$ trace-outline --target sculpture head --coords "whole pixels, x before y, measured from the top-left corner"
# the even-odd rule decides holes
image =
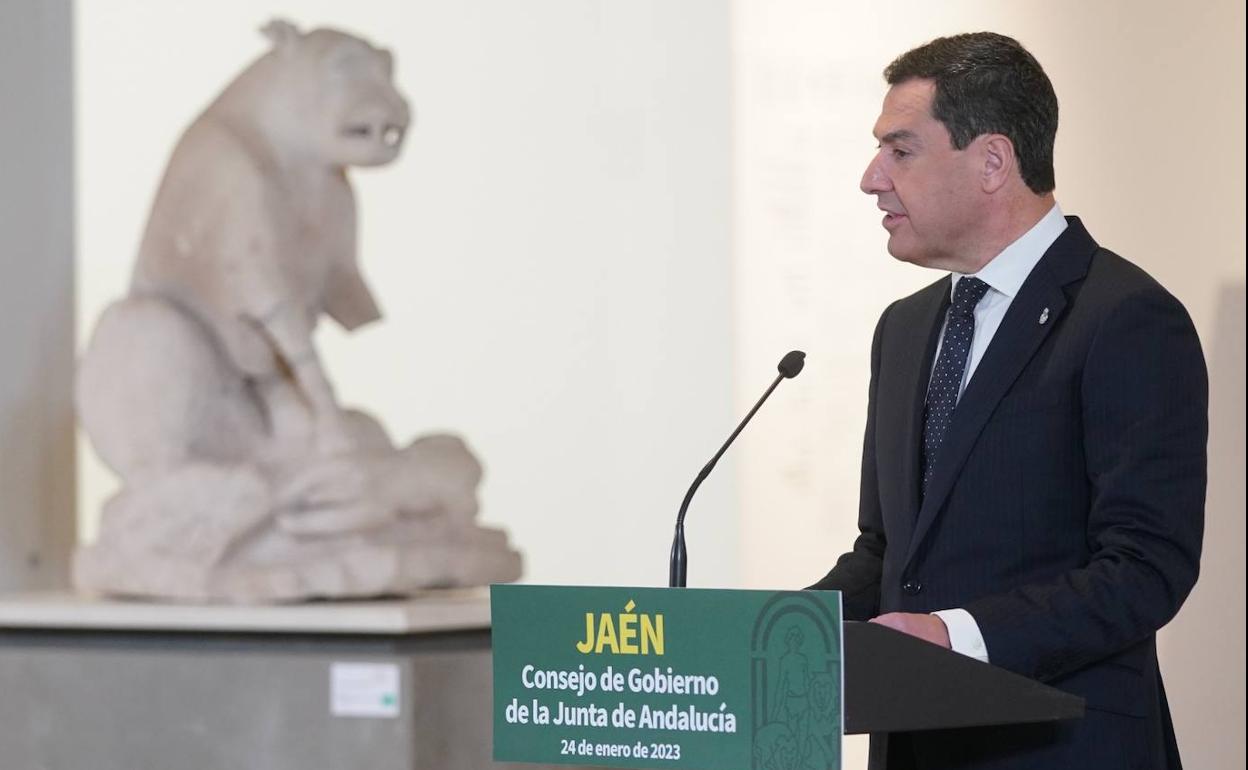
[[[395,160],[410,122],[409,106],[393,84],[393,60],[390,52],[351,35],[331,29],[316,29],[303,34],[290,22],[275,19],[261,31],[273,42],[273,50],[252,69],[264,71],[263,82],[276,88],[269,94],[273,99],[270,126],[280,126],[287,146],[293,144],[332,165],[376,166]]]

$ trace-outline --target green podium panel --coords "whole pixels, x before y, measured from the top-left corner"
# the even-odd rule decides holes
[[[843,659],[840,597],[838,593],[636,588],[598,588],[500,585],[491,588],[494,701],[494,757],[497,761],[580,764],[641,768],[734,768],[787,766],[839,769],[841,756]]]

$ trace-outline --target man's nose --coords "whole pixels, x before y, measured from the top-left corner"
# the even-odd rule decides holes
[[[887,176],[880,167],[880,156],[877,152],[865,170],[860,183],[860,189],[868,195],[872,195],[888,191],[891,187]]]

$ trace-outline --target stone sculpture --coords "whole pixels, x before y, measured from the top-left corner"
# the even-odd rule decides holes
[[[355,204],[345,167],[381,165],[396,159],[409,122],[409,108],[393,84],[391,54],[351,35],[325,28],[302,33],[288,22],[274,21],[263,29],[273,47],[239,75],[187,129],[172,154],[141,244],[129,295],[104,311],[80,362],[76,392],[80,421],[99,455],[122,478],[123,488],[103,506],[97,541],[74,554],[74,584],[83,591],[182,600],[257,602],[408,593],[417,589],[515,580],[522,564],[503,532],[475,524],[481,467],[462,441],[450,435],[427,436],[396,450],[376,419],[340,407],[313,343],[313,329],[323,312],[350,331],[381,316],[357,265]]]

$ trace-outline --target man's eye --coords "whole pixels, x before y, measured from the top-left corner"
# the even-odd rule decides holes
[[[894,158],[899,159],[904,159],[910,156],[909,152],[899,148],[893,148],[891,152]]]

